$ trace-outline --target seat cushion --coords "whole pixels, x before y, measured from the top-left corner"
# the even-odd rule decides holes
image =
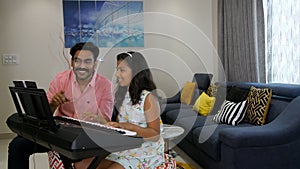
[[[184,137],[191,142],[193,141],[193,136],[192,132],[195,128],[204,126],[204,125],[208,126],[210,125],[214,125],[218,124],[216,123],[211,119],[214,117],[210,116],[202,116],[196,115],[198,116],[188,116],[178,119],[174,122],[174,125],[180,126],[184,128],[184,135],[181,137]]]
[[[196,111],[192,110],[192,106],[190,105],[191,106],[184,105],[186,106],[182,106],[180,109],[176,109],[166,112],[165,119],[164,123],[171,124],[172,124],[179,119],[185,117],[196,116],[199,114]]]
[[[178,108],[178,110],[181,109],[188,109],[190,108],[191,110],[192,106],[193,105],[187,105],[179,103],[167,103],[169,104],[165,104],[161,105],[161,118],[164,123],[171,124],[166,120],[166,116],[167,112],[175,110],[175,113]],[[173,114],[175,114],[174,112]]]

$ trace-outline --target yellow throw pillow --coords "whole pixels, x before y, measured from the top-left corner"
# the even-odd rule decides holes
[[[193,109],[203,116],[207,116],[210,112],[214,105],[216,99],[214,98],[216,97],[212,97],[208,96],[205,92],[202,92],[202,93],[198,98],[195,103],[193,107]]]
[[[180,99],[181,103],[185,103],[186,105],[190,105],[192,99],[194,95],[195,85],[196,87],[196,82],[186,82],[184,87],[182,91]]]

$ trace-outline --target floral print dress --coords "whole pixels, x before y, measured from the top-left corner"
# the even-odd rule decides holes
[[[149,141],[145,141],[140,148],[137,148],[113,153],[109,155],[106,159],[117,162],[127,169],[153,169],[161,164],[164,160],[164,142],[161,135],[159,140],[155,142]],[[142,127],[146,127],[147,125],[144,113],[144,103],[146,96],[151,92],[144,90],[141,95],[141,100],[138,104],[132,105],[130,97],[128,92],[127,92],[124,100],[122,105],[120,109],[120,113],[118,117],[120,122],[128,122]]]

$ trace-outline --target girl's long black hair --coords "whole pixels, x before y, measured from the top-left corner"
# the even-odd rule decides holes
[[[144,57],[141,53],[137,52],[134,52],[130,51],[132,52],[118,54],[117,57],[117,61],[126,61],[131,69],[132,71],[132,77],[133,77],[129,86],[129,89],[128,87],[124,87],[118,86],[116,91],[115,94],[115,107],[118,111],[121,106],[124,99],[126,93],[128,88],[129,93],[132,103],[132,105],[137,104],[140,100],[141,102],[141,94],[143,90],[147,90],[151,92],[156,96],[157,96],[156,90],[155,92],[156,87],[155,83],[154,83],[152,74]]]

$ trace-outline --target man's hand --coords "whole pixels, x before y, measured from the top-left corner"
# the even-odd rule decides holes
[[[81,114],[80,114],[78,118],[81,120],[89,121],[91,122],[95,122],[103,124],[106,124],[107,122],[104,117],[103,117],[100,115],[89,112],[85,112]]]
[[[60,92],[55,94],[50,103],[51,111],[54,112],[58,106],[59,106],[65,103],[71,101],[64,95],[64,91],[62,91]]]

